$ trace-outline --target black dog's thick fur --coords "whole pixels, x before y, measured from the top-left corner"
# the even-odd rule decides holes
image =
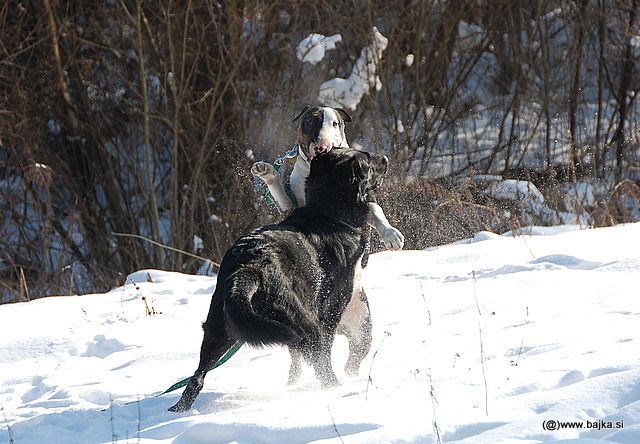
[[[306,187],[307,205],[296,210],[280,224],[263,227],[239,239],[226,253],[223,259],[207,319],[203,325],[204,332],[199,365],[178,402],[169,410],[184,411],[190,408],[202,387],[206,373],[235,342],[242,341],[257,346],[283,344],[300,352],[312,365],[323,386],[337,385],[338,381],[331,367],[331,349],[337,325],[352,295],[355,266],[363,254],[366,242],[365,235],[369,208],[367,202],[374,199],[373,193],[381,182],[387,168],[386,158],[351,149],[336,149],[313,159]]]

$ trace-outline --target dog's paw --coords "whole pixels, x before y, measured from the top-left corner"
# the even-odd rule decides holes
[[[185,403],[180,400],[180,401],[168,409],[168,411],[176,413],[181,413],[185,412],[189,410],[191,406]]]
[[[353,362],[352,358],[350,356],[345,366],[344,370],[346,375],[350,377],[354,377],[358,375],[359,371],[359,362]]]
[[[400,250],[403,248],[405,239],[403,234],[399,230],[392,226],[390,226],[383,229],[381,234],[379,233],[384,245],[386,249],[395,250]]]
[[[327,375],[326,377],[322,378],[321,383],[322,388],[325,389],[329,389],[341,386],[341,385],[339,381],[335,375]]]
[[[255,162],[251,168],[251,173],[255,176],[259,178],[268,183],[277,180],[277,174],[274,168],[271,164],[265,162],[259,161],[260,162]]]

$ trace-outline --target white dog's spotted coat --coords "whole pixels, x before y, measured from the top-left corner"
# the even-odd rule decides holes
[[[351,122],[351,118],[347,112],[339,108],[306,106],[293,121],[299,121],[299,125],[297,141],[298,155],[287,183],[299,206],[303,206],[306,202],[305,189],[306,180],[310,172],[310,162],[315,156],[329,151],[334,148],[345,148],[349,147],[345,134],[345,122]],[[343,334],[349,339],[350,355],[346,370],[351,374],[357,373],[360,362],[369,349],[370,345],[371,323],[367,299],[361,284],[362,269],[359,263],[356,269],[354,290],[351,301],[345,310],[337,332]],[[286,191],[282,179],[271,164],[257,161],[251,168],[251,173],[265,182],[280,212],[287,213],[295,208]],[[396,250],[403,249],[404,237],[401,232],[390,224],[378,203],[370,202],[370,218],[369,223],[378,233],[386,248]],[[289,378],[291,384],[299,377],[301,357],[290,349],[292,360]]]

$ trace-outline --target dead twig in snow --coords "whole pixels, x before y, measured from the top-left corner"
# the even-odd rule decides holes
[[[480,308],[476,290],[476,275],[474,270],[472,274],[473,292],[479,317],[478,320],[478,326],[480,346],[480,360],[482,371],[484,383],[485,397],[485,412],[488,417],[488,389],[485,366],[484,363],[484,353],[483,336],[483,332],[481,323],[482,313]]]
[[[121,233],[115,232],[111,232],[112,235],[122,237],[129,237],[143,240],[153,244],[160,247],[192,257],[206,262],[207,261],[212,264],[219,269],[220,264],[198,255],[193,254],[170,246],[165,245],[143,236],[135,234]]]

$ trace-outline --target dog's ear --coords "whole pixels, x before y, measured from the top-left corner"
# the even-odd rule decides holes
[[[358,195],[357,197],[359,201],[366,201],[369,188],[370,176],[370,171],[369,156],[365,153],[361,153],[354,156],[351,161],[352,173],[352,183],[357,184],[358,186]]]
[[[359,182],[368,177],[369,171],[369,167],[368,156],[364,153],[360,153],[351,157],[352,177],[353,182]]]
[[[344,109],[340,108],[334,108],[335,111],[342,117],[345,122],[352,122],[352,119],[350,115]]]
[[[304,113],[308,111],[311,107],[310,105],[305,105],[301,112],[291,121],[293,123],[297,121]]]

